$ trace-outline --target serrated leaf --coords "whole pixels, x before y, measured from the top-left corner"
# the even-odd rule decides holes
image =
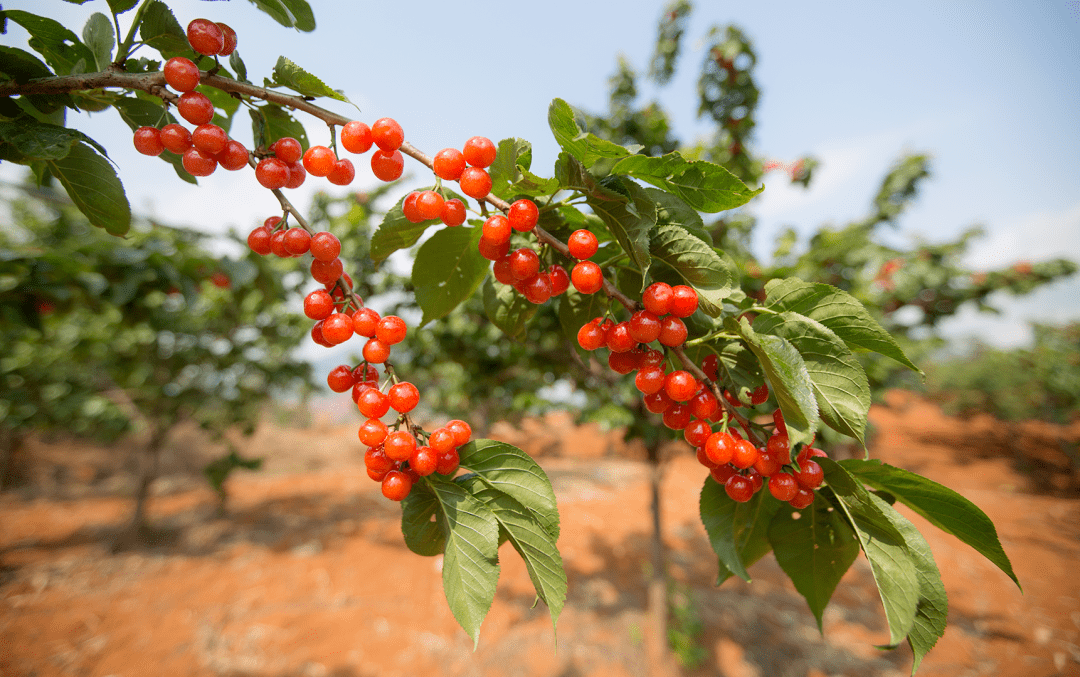
[[[563,149],[582,162],[586,169],[590,169],[601,160],[613,160],[630,155],[630,151],[624,147],[581,130],[576,121],[573,110],[568,103],[561,99],[555,98],[549,106],[548,122],[555,139]]]
[[[73,145],[66,157],[47,161],[50,172],[59,180],[75,204],[94,226],[103,228],[112,235],[123,235],[129,230],[131,217],[130,207],[123,186],[110,163],[84,142]]]
[[[822,613],[842,577],[857,557],[860,550],[859,541],[846,519],[825,500],[819,496],[809,508],[797,512],[782,505],[769,524],[768,535],[777,562],[792,581],[796,589],[806,600],[822,631]]]
[[[483,284],[483,303],[488,319],[506,334],[509,338],[515,338],[523,333],[528,323],[537,312],[538,306],[530,302],[511,286],[495,282],[492,277],[487,277]]]
[[[118,15],[128,11],[134,7],[138,2],[138,0],[108,0],[108,4],[112,13]]]
[[[481,255],[478,249],[478,243],[482,230],[478,228],[447,227],[437,232],[419,247],[412,270],[412,280],[416,301],[423,311],[422,325],[447,315],[475,292],[488,273],[490,262]]]
[[[883,604],[890,633],[889,646],[895,646],[912,632],[920,599],[920,584],[915,565],[909,553],[905,534],[896,526],[892,514],[895,510],[879,498],[871,494],[846,470],[827,457],[818,460],[825,473],[825,479],[843,511],[855,529],[863,551],[869,562]]]
[[[44,57],[47,63],[57,75],[81,74],[87,71],[95,62],[94,54],[78,38],[76,34],[55,20],[18,10],[6,10],[3,16],[23,27],[31,36],[28,42],[29,46]]]
[[[630,198],[629,202],[608,199],[602,195],[594,193],[587,197],[587,203],[593,211],[605,224],[625,252],[635,264],[642,276],[646,275],[651,264],[650,245],[650,234],[656,223],[656,206],[642,187],[630,181],[624,181],[618,184]]]
[[[766,305],[775,310],[797,312],[821,323],[829,328],[852,348],[876,352],[892,359],[921,374],[921,370],[909,360],[895,340],[868,312],[860,302],[845,291],[823,283],[808,283],[796,278],[775,279],[766,284]]]
[[[6,75],[19,84],[24,84],[32,79],[53,76],[52,72],[45,63],[32,54],[20,49],[0,45],[0,72]]]
[[[718,356],[718,375],[723,382],[735,388],[731,391],[743,402],[750,401],[750,392],[762,383],[762,371],[761,364],[751,350],[743,343],[736,341],[729,341],[720,348]]]
[[[160,128],[166,124],[178,122],[175,118],[160,105],[145,100],[132,97],[121,97],[114,102],[114,108],[124,121],[133,131],[142,126],[151,126]],[[181,155],[166,151],[157,156],[162,160],[172,165],[178,177],[191,184],[197,184],[197,180],[183,168]]]
[[[699,511],[702,522],[706,529],[712,548],[719,560],[719,570],[716,585],[720,585],[733,574],[747,581],[751,580],[746,568],[754,563],[770,551],[771,547],[767,533],[769,523],[782,505],[776,500],[767,500],[763,492],[758,492],[747,502],[739,503],[732,500],[721,485],[710,476],[706,479],[700,495]]]
[[[445,537],[444,558],[442,570],[444,592],[449,606],[457,621],[477,645],[480,627],[493,601],[499,572],[498,555],[499,523],[487,505],[456,483],[430,476],[426,480],[438,504],[437,519]]]
[[[529,141],[518,138],[509,138],[499,141],[495,160],[488,169],[492,182],[492,193],[504,199],[508,199],[514,194],[509,187],[523,177],[518,167],[519,163],[527,170],[531,164],[532,147]]]
[[[688,205],[681,199],[667,191],[658,188],[646,187],[645,191],[656,204],[657,208],[657,224],[680,226],[703,241],[711,247],[713,243],[711,236],[705,228],[703,221],[699,213]]]
[[[953,535],[979,552],[1007,575],[1020,587],[1019,581],[1001,544],[992,520],[972,502],[951,489],[910,471],[873,460],[843,460],[839,464],[864,483],[886,491],[943,531]]]
[[[406,249],[414,245],[428,228],[440,222],[434,219],[415,223],[410,222],[404,215],[401,200],[385,214],[382,222],[371,238],[370,247],[370,255],[375,264],[383,261],[393,253],[401,249]]]
[[[650,249],[652,257],[665,263],[677,272],[684,281],[698,293],[699,307],[711,317],[719,317],[723,310],[723,300],[729,296],[737,279],[737,269],[729,257],[720,254],[705,242],[681,227],[673,225],[656,226],[651,242]]]
[[[167,59],[175,56],[190,55],[191,49],[186,37],[186,33],[177,20],[168,6],[159,0],[151,0],[142,11],[142,19],[139,29],[140,38],[147,44],[157,50]]]
[[[704,161],[688,161],[676,152],[659,157],[636,155],[621,160],[612,167],[612,174],[625,174],[652,184],[676,195],[696,210],[711,213],[732,209],[743,205],[762,192],[765,186],[753,191],[724,167]]]
[[[274,142],[281,138],[290,137],[297,139],[305,149],[310,146],[304,127],[289,111],[275,104],[268,104],[249,111],[253,121],[253,137],[256,141],[256,146],[263,145],[267,147]]]
[[[413,552],[422,556],[435,556],[444,553],[446,538],[437,518],[439,503],[435,494],[424,481],[414,485],[408,496],[402,502],[402,531],[406,545]]]
[[[759,335],[766,334],[782,337],[790,342],[801,354],[810,379],[821,420],[838,432],[855,438],[864,446],[865,425],[871,402],[869,383],[862,367],[843,341],[826,326],[807,317],[789,310],[776,315],[760,315],[754,322],[754,329]]]
[[[556,538],[539,523],[534,515],[513,498],[489,485],[479,475],[466,475],[456,481],[485,503],[495,516],[504,532],[509,536],[509,540],[524,562],[537,594],[542,601],[548,606],[554,628],[563,607],[567,592],[567,581],[562,559],[557,547]]]
[[[82,32],[84,42],[93,54],[98,71],[108,68],[112,60],[113,48],[115,44],[115,35],[112,23],[108,17],[99,12],[94,12],[87,21]]]
[[[286,87],[304,96],[319,97],[325,97],[349,103],[348,99],[342,92],[332,89],[320,79],[302,68],[286,57],[279,56],[273,72],[275,85]]]
[[[305,0],[250,0],[256,7],[270,16],[280,24],[286,27],[295,28],[304,32],[312,32],[316,26],[314,16],[310,6]]]
[[[817,404],[807,367],[800,353],[789,341],[780,337],[755,332],[745,318],[737,322],[729,321],[729,328],[739,333],[760,362],[784,416],[791,445],[811,443],[819,420]]]
[[[229,57],[229,65],[236,75],[238,80],[244,82],[249,82],[246,67],[240,55],[239,51],[235,49]]]
[[[559,518],[555,496],[550,480],[536,462],[522,450],[507,443],[484,439],[477,439],[459,448],[460,466],[478,474],[488,486],[512,497],[534,516],[540,525],[556,540],[559,534]]]
[[[28,117],[22,117],[12,121],[0,121],[0,140],[12,146],[20,153],[30,158],[42,160],[56,160],[67,156],[77,143],[92,141],[78,130],[41,122]]]

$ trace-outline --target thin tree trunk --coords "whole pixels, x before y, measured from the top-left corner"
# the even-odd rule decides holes
[[[650,467],[650,475],[652,532],[650,557],[651,573],[647,591],[647,614],[646,651],[650,675],[668,676],[679,674],[673,657],[668,639],[667,558],[662,529],[661,485],[663,473],[660,456],[660,438],[647,442],[647,456]]]
[[[14,430],[5,430],[0,433],[0,491],[8,490],[15,486],[18,472],[17,465],[17,456],[22,447],[23,436]]]
[[[138,483],[135,494],[135,503],[132,517],[127,526],[120,534],[113,549],[119,550],[139,544],[147,526],[147,511],[150,495],[150,490],[153,483],[157,478],[160,465],[160,456],[168,431],[165,426],[153,428],[150,438],[140,456],[140,465]]]

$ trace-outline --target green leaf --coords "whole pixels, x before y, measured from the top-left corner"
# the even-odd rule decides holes
[[[151,0],[142,11],[142,20],[139,30],[141,40],[161,53],[166,59],[176,56],[191,55],[191,48],[187,41],[185,30],[181,27],[169,7],[159,0]]]
[[[752,190],[725,168],[705,161],[686,161],[678,152],[659,157],[636,155],[620,160],[611,170],[613,174],[625,174],[652,184],[676,195],[696,210],[711,213],[732,209],[743,205],[762,192],[764,187]]]
[[[54,76],[52,72],[45,63],[32,54],[20,49],[0,45],[0,72],[6,75],[19,84],[24,84],[32,79]]]
[[[383,261],[393,253],[401,249],[406,249],[414,245],[428,228],[438,223],[438,220],[429,220],[418,223],[412,223],[404,215],[402,208],[403,199],[386,213],[382,222],[371,238],[370,247],[370,255],[375,264]]]
[[[730,319],[728,327],[741,335],[760,362],[784,416],[791,445],[811,443],[819,420],[818,407],[807,368],[801,354],[788,340],[780,337],[755,332],[745,318],[736,322]]]
[[[79,141],[65,157],[47,161],[50,172],[59,180],[73,201],[94,226],[103,228],[112,235],[123,235],[129,230],[131,217],[130,206],[126,197],[123,186],[110,163],[87,144]]]
[[[1001,544],[992,520],[972,502],[951,489],[910,471],[873,460],[852,460],[841,461],[840,465],[864,483],[888,492],[939,529],[953,535],[972,547],[998,567],[1020,587],[1019,581]]]
[[[238,80],[244,82],[249,82],[246,66],[243,61],[238,50],[234,50],[229,57],[229,65],[236,75]]]
[[[657,224],[680,226],[712,247],[713,242],[712,237],[706,229],[699,213],[688,205],[682,200],[668,191],[656,188],[648,187],[644,190],[656,204],[657,210]]]
[[[806,600],[821,630],[823,611],[840,580],[857,557],[860,550],[859,541],[846,519],[825,500],[819,496],[809,508],[798,512],[784,507],[777,512],[768,529],[768,537],[778,563],[792,581],[796,589]]]
[[[508,199],[514,194],[510,187],[524,177],[518,165],[527,170],[531,166],[532,148],[531,143],[526,140],[518,138],[508,138],[499,142],[495,159],[488,169],[492,182],[491,192],[504,199]]]
[[[5,143],[10,144],[20,153],[30,158],[41,160],[56,160],[67,156],[75,145],[82,142],[94,143],[81,132],[77,130],[41,122],[29,117],[22,117],[12,121],[0,121],[0,138]]]
[[[443,553],[446,545],[446,537],[438,520],[439,503],[435,494],[424,481],[414,485],[408,496],[402,502],[402,531],[406,545],[413,552],[422,556],[435,556]]]
[[[746,568],[768,553],[771,548],[768,536],[768,525],[782,505],[779,501],[764,497],[767,492],[757,492],[748,502],[739,503],[732,500],[721,485],[709,475],[701,491],[699,505],[700,516],[709,536],[710,543],[719,560],[719,571],[716,585],[720,585],[733,574],[747,581],[751,580]]]
[[[656,228],[651,243],[650,250],[652,257],[667,264],[677,272],[687,284],[697,291],[701,310],[712,317],[719,317],[723,310],[723,300],[729,296],[738,278],[736,265],[727,255],[721,255],[705,242],[681,227],[673,225],[663,225]]]
[[[138,0],[108,0],[108,2],[110,9],[113,14],[118,15],[128,11],[134,7],[138,2]]]
[[[82,33],[84,42],[93,53],[97,70],[102,71],[108,68],[112,61],[113,48],[115,44],[115,35],[113,25],[109,18],[100,12],[94,12],[84,26]]]
[[[718,356],[718,374],[721,380],[735,388],[731,391],[743,402],[750,401],[750,392],[760,385],[762,381],[762,373],[761,364],[751,350],[743,343],[739,341],[729,341],[720,348]]]
[[[630,155],[630,151],[624,147],[581,130],[576,122],[573,110],[568,103],[561,99],[555,98],[549,106],[548,118],[549,126],[556,140],[563,149],[582,162],[586,169],[590,169],[601,160],[613,160]]]
[[[642,276],[646,275],[651,264],[650,247],[650,233],[656,224],[656,205],[642,188],[635,183],[628,181],[620,181],[617,185],[630,198],[630,202],[611,200],[600,194],[588,195],[587,203],[596,215],[605,223],[624,251],[637,266]]]
[[[827,458],[816,459],[824,470],[825,479],[843,511],[855,529],[863,551],[869,561],[883,604],[890,631],[890,646],[896,646],[912,631],[919,603],[920,585],[915,564],[909,554],[905,534],[895,525],[893,514],[895,510],[879,498],[871,494],[845,469]]]
[[[304,32],[312,32],[316,26],[314,16],[310,6],[305,0],[250,0],[257,8],[269,15],[280,24],[286,27],[295,28]]]
[[[535,197],[547,195],[552,195],[558,191],[560,186],[559,181],[555,178],[542,178],[531,172],[519,168],[519,178],[510,188],[513,194]]]
[[[306,71],[285,56],[279,56],[273,72],[274,78],[273,84],[277,86],[283,86],[293,90],[304,96],[319,97],[326,97],[345,102],[350,103],[343,93],[328,86],[319,78]]]
[[[483,303],[488,319],[506,334],[509,338],[515,338],[524,333],[527,324],[537,312],[538,306],[530,302],[521,294],[516,292],[512,286],[497,283],[489,276],[483,283]]]
[[[253,123],[253,137],[256,141],[256,146],[263,145],[267,147],[274,142],[281,138],[290,137],[297,139],[305,149],[310,146],[304,127],[289,111],[275,104],[260,105],[257,110],[249,110]]]
[[[556,538],[539,523],[534,515],[512,497],[491,487],[479,475],[467,475],[455,480],[488,506],[494,515],[503,531],[508,534],[509,540],[524,562],[538,596],[548,606],[554,628],[562,610],[567,592],[567,581],[562,559],[557,547]]]
[[[854,349],[876,352],[892,359],[921,374],[921,370],[909,360],[895,340],[868,312],[862,304],[847,292],[823,283],[808,283],[796,278],[774,279],[765,285],[767,306],[778,311],[791,311],[799,313],[819,322],[829,328],[846,343]]]
[[[459,448],[460,466],[476,473],[491,487],[512,497],[534,516],[538,522],[554,539],[559,535],[559,518],[554,491],[546,474],[530,456],[520,449],[509,444],[487,439],[477,439]]]
[[[78,38],[74,33],[55,20],[18,10],[6,10],[3,15],[8,19],[22,26],[31,36],[28,42],[29,46],[44,57],[47,63],[57,75],[81,74],[86,72],[93,67],[95,60],[93,53]]]
[[[474,293],[488,273],[490,262],[478,252],[478,243],[482,230],[478,228],[447,227],[437,232],[419,247],[412,270],[412,280],[416,300],[423,311],[422,325],[445,316]]]
[[[132,97],[121,97],[114,102],[114,108],[124,121],[133,131],[142,126],[152,126],[160,128],[166,124],[177,122],[176,118],[160,105],[145,100]],[[162,160],[171,164],[179,178],[191,184],[197,184],[197,180],[183,168],[181,155],[166,151],[157,156]]]
[[[787,339],[801,354],[810,379],[821,420],[835,430],[856,439],[865,446],[864,437],[866,421],[871,402],[869,383],[861,365],[842,340],[826,326],[798,313],[787,311],[776,315],[759,315],[754,322],[754,329],[759,335],[767,334]]]
[[[444,592],[450,609],[461,626],[474,641],[474,648],[478,643],[480,626],[493,601],[499,572],[498,557],[499,524],[486,504],[457,483],[430,476],[425,481],[432,491],[437,502],[437,519],[445,538],[444,558],[442,570]]]

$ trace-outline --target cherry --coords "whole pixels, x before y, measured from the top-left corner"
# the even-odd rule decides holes
[[[400,178],[403,172],[404,160],[400,151],[395,150],[390,152],[379,149],[373,153],[371,159],[371,167],[374,175],[381,180],[388,182]]]
[[[280,258],[289,258],[293,255],[286,249],[284,241],[285,232],[283,230],[274,232],[271,236],[270,243],[271,252]]]
[[[769,396],[769,390],[767,384],[763,384],[751,392],[751,404],[754,406],[760,405],[767,401]]]
[[[768,488],[773,497],[781,501],[787,502],[794,498],[800,487],[794,476],[789,473],[783,472],[772,475],[769,480]]]
[[[424,220],[419,213],[417,206],[417,200],[420,194],[418,191],[412,191],[406,196],[402,202],[402,210],[403,214],[408,221],[412,223],[419,223]]]
[[[677,317],[669,315],[661,319],[661,330],[658,338],[661,344],[671,347],[676,347],[682,345],[686,340],[688,333],[685,324]]]
[[[510,255],[508,254],[493,262],[492,270],[496,280],[503,284],[510,285],[514,285],[517,281],[510,268]]]
[[[698,296],[696,291],[691,287],[684,285],[677,285],[672,288],[672,296],[669,312],[679,317],[687,317],[695,312],[698,306]]]
[[[354,370],[354,379],[358,385],[376,385],[378,378],[378,371],[371,365],[362,365],[357,366]]]
[[[698,446],[695,451],[698,462],[702,465],[706,467],[711,469],[716,467],[708,457],[705,452],[704,446]]]
[[[672,287],[662,282],[657,282],[650,285],[643,294],[642,302],[646,309],[659,317],[669,314],[673,297]]]
[[[248,166],[249,153],[242,143],[233,139],[229,139],[226,144],[223,150],[216,154],[215,158],[223,169],[230,171],[236,171]]]
[[[300,227],[296,227],[285,230],[284,244],[287,251],[294,256],[300,256],[308,252],[310,247],[311,237],[307,231]]]
[[[395,462],[386,456],[382,446],[370,447],[366,450],[364,460],[367,469],[386,474],[396,466]]]
[[[818,488],[822,484],[824,477],[823,470],[817,462],[808,459],[799,463],[800,469],[794,473],[795,478],[802,487],[811,490]]]
[[[337,393],[341,393],[352,388],[354,384],[352,368],[346,365],[340,365],[329,372],[327,378],[327,382],[330,389]]]
[[[640,369],[635,378],[635,385],[639,391],[646,395],[650,395],[659,391],[664,387],[666,373],[662,366],[647,366]]]
[[[718,401],[711,391],[707,388],[703,388],[690,400],[690,404],[693,415],[699,418],[708,419],[718,411],[719,405]]]
[[[595,235],[590,231],[586,229],[580,229],[573,232],[568,239],[567,245],[571,256],[577,259],[582,260],[588,259],[594,255],[598,248],[598,241]]]
[[[780,471],[787,459],[775,454],[768,453],[767,449],[758,448],[759,453],[758,458],[754,463],[753,467],[761,476],[770,477]]]
[[[187,26],[186,33],[187,39],[193,50],[204,55],[217,55],[225,48],[225,40],[223,32],[219,25],[207,19],[199,18],[191,21]]]
[[[571,280],[576,290],[581,293],[586,294],[593,294],[600,290],[603,286],[603,274],[601,268],[596,264],[590,261],[580,261],[575,265],[571,271]]]
[[[214,113],[214,107],[211,101],[204,95],[198,92],[192,91],[182,93],[176,105],[178,113],[188,122],[194,125],[202,125],[212,121]]]
[[[449,429],[443,427],[437,429],[430,434],[428,441],[429,446],[438,453],[441,453],[456,448],[456,441],[454,432]]]
[[[719,359],[715,353],[709,353],[702,361],[701,367],[703,371],[709,379],[714,381],[718,379]]]
[[[663,413],[675,403],[670,398],[662,389],[660,391],[643,397],[643,403],[650,412],[659,414]]]
[[[469,442],[472,434],[472,430],[468,423],[459,419],[455,419],[448,422],[444,427],[454,433],[455,439],[455,447],[459,447]]]
[[[164,151],[165,147],[162,142],[160,130],[151,126],[141,126],[135,132],[133,138],[133,142],[137,151],[145,155],[152,156],[160,155]]]
[[[636,342],[630,334],[629,326],[629,322],[621,322],[612,326],[606,333],[606,339],[607,347],[613,352],[618,353],[627,352],[635,347]]]
[[[673,372],[666,377],[664,384],[665,391],[671,399],[677,402],[685,402],[691,399],[698,390],[699,384],[694,376],[688,372],[683,370],[679,370]]]
[[[736,443],[736,439],[726,432],[715,432],[710,435],[705,444],[706,453],[709,459],[716,465],[724,465],[729,463],[733,459]]]
[[[408,474],[397,470],[393,470],[388,472],[382,480],[381,489],[382,494],[387,498],[394,501],[401,501],[405,499],[411,491],[413,481]]]
[[[192,145],[207,154],[211,155],[215,155],[223,151],[229,139],[227,133],[220,127],[211,123],[198,125],[192,132]]]
[[[306,296],[304,302],[304,312],[307,317],[314,320],[323,320],[327,318],[332,314],[334,307],[333,301],[329,293],[322,289],[313,291]]]
[[[263,225],[252,230],[249,234],[247,240],[249,248],[257,254],[265,256],[271,253],[270,245],[271,231]],[[314,319],[322,319],[320,318],[311,318]]]
[[[213,173],[217,166],[217,162],[215,158],[202,152],[195,148],[190,148],[184,152],[182,162],[184,169],[194,176],[201,177],[208,176]]]
[[[413,410],[417,405],[419,401],[419,392],[414,384],[407,382],[401,382],[391,387],[388,394],[390,406],[396,411],[400,413],[407,413]]]
[[[675,430],[682,430],[691,422],[691,414],[688,406],[684,404],[676,403],[670,406],[664,411],[662,416],[664,425],[669,428]]]
[[[372,147],[373,139],[371,130],[366,123],[358,121],[350,121],[343,126],[340,133],[340,139],[343,147],[348,151],[355,154],[361,154],[366,152]]]
[[[317,145],[309,148],[303,155],[302,159],[303,165],[306,171],[313,176],[322,177],[328,176],[333,169],[337,159],[333,150],[325,146]]]
[[[755,468],[751,467],[745,474],[746,477],[751,480],[754,493],[762,489],[764,482],[764,478],[759,474]]]
[[[537,275],[539,271],[540,263],[539,258],[535,251],[529,248],[522,248],[516,250],[510,254],[510,270],[516,280],[521,281],[529,279]]]
[[[552,297],[560,295],[568,290],[570,283],[569,275],[561,265],[557,264],[552,264],[548,269],[547,273],[550,283]]]
[[[438,464],[438,452],[427,446],[419,446],[408,459],[409,465],[419,476],[426,476],[435,472]]]
[[[482,227],[482,236],[490,242],[500,244],[505,242],[509,242],[512,232],[512,228],[508,218],[501,214],[495,214],[486,219]]]
[[[511,204],[507,214],[510,224],[514,230],[521,232],[527,232],[533,230],[538,222],[539,214],[538,208],[532,200],[526,199],[520,199]]]
[[[288,168],[286,164],[277,158],[269,157],[260,160],[257,165],[255,171],[257,181],[264,187],[271,190],[283,188],[286,184],[288,180]]]
[[[455,148],[446,148],[437,152],[433,159],[433,170],[436,175],[444,180],[457,181],[461,176],[466,166],[466,161],[463,154]]]
[[[323,284],[328,284],[334,282],[342,276],[343,272],[343,265],[340,259],[334,259],[330,261],[324,261],[316,258],[311,263],[310,271],[313,279]]]
[[[376,338],[388,346],[391,346],[400,342],[404,339],[407,333],[407,327],[403,319],[397,316],[392,315],[383,317],[379,320],[376,326]]]
[[[714,480],[723,485],[724,485],[730,477],[737,475],[738,471],[730,465],[725,463],[726,464],[718,465],[710,470],[710,474]]]
[[[611,352],[608,357],[608,367],[617,373],[624,375],[629,373],[640,367],[640,353],[632,350],[623,352]]]
[[[606,338],[605,331],[595,322],[588,322],[579,329],[577,336],[578,343],[584,350],[591,351],[595,350],[606,345]]]
[[[475,136],[466,141],[461,152],[468,164],[478,168],[485,168],[491,165],[494,161],[497,153],[497,149],[491,140],[485,137]]]
[[[463,193],[477,200],[482,200],[490,193],[492,186],[492,180],[488,172],[479,167],[471,166],[464,169],[459,179],[459,184]]]
[[[657,350],[650,349],[645,351],[642,358],[642,367],[651,366],[664,366],[664,354]]]
[[[292,137],[281,137],[270,145],[269,149],[278,159],[287,164],[294,164],[301,161],[303,156],[303,150],[299,141]]]
[[[509,241],[501,242],[497,242],[481,237],[478,243],[478,249],[482,256],[489,260],[495,261],[508,254],[510,246]]]
[[[782,435],[787,435],[787,429],[781,409],[777,408],[773,413],[773,417],[775,428],[775,432]]]
[[[702,447],[705,443],[712,433],[712,428],[707,422],[700,420],[694,420],[684,428],[684,438],[691,446],[698,447]]]
[[[358,433],[360,441],[370,447],[381,445],[387,436],[388,432],[387,426],[381,421],[375,418],[370,418],[360,426]]]
[[[343,186],[351,183],[355,177],[355,169],[352,161],[346,158],[341,158],[336,161],[333,166],[327,177],[330,183]]]
[[[389,397],[377,388],[368,386],[365,390],[361,391],[356,401],[359,411],[365,416],[369,418],[380,418],[388,412],[390,407],[390,401]]]
[[[552,295],[552,288],[550,279],[546,273],[538,274],[532,277],[518,282],[518,289],[531,303],[539,305],[545,303]]]
[[[810,506],[813,502],[816,494],[811,490],[801,487],[800,487],[793,498],[789,500],[789,505],[794,508],[800,510]]]
[[[436,473],[443,475],[453,475],[457,470],[460,462],[458,449],[453,448],[439,453]]]
[[[318,321],[313,326],[310,334],[313,341],[317,344],[324,347],[332,347],[332,344],[326,341],[322,334],[321,329],[323,321]]]
[[[402,144],[404,140],[404,135],[402,127],[392,118],[385,117],[377,120],[371,125],[371,136],[374,143],[382,150],[389,153],[397,150]]]
[[[199,85],[201,74],[195,63],[184,57],[173,57],[168,60],[163,68],[163,74],[168,85],[178,92],[186,92],[194,90]]]
[[[191,134],[186,128],[179,124],[175,123],[171,123],[162,128],[160,134],[161,144],[168,150],[177,154],[182,154],[191,147]]]
[[[391,350],[390,346],[375,338],[371,338],[366,343],[362,351],[363,356],[365,361],[374,364],[379,364],[383,363],[388,359]]]
[[[227,25],[221,22],[216,22],[223,34],[224,42],[222,49],[217,54],[221,56],[229,56],[235,51],[238,41],[236,31]]]
[[[466,219],[466,212],[465,205],[459,200],[455,198],[445,201],[441,211],[439,217],[444,224],[451,227],[462,225]]]
[[[343,313],[333,313],[323,321],[322,332],[325,339],[329,342],[336,345],[343,343],[354,335],[352,319],[350,315]]]
[[[416,210],[423,220],[432,220],[440,217],[445,201],[441,195],[432,190],[427,190],[419,193],[416,199]]]
[[[341,250],[341,244],[337,237],[328,231],[322,231],[312,236],[310,247],[310,252],[315,259],[328,262],[338,258]]]
[[[378,312],[370,308],[365,307],[358,310],[353,314],[354,328],[354,332],[359,335],[372,339],[375,335],[377,324],[381,318]]]
[[[736,408],[748,406],[740,400],[728,390],[726,388],[723,392],[724,399],[731,405]]]
[[[659,337],[661,330],[661,323],[657,316],[647,310],[643,310],[635,312],[630,321],[630,332],[634,339],[641,343],[649,343],[655,340]]]
[[[754,493],[753,481],[749,478],[741,475],[732,475],[725,483],[725,491],[732,500],[738,502],[746,502],[750,500]]]
[[[790,449],[789,438],[785,435],[778,434],[774,432],[767,441],[767,451],[772,454],[785,458],[789,458]]]
[[[748,440],[738,440],[734,447],[731,463],[737,468],[744,469],[751,467],[755,462],[759,455],[758,449]]]

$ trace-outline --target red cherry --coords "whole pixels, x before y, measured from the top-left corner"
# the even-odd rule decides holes
[[[370,308],[365,307],[356,311],[353,316],[355,333],[368,338],[373,338],[375,335],[377,324],[381,318],[378,312]]]
[[[642,302],[645,308],[657,316],[661,317],[669,313],[673,296],[672,288],[664,282],[657,282],[650,285],[643,294]]]
[[[416,407],[419,401],[419,392],[414,384],[407,382],[401,382],[391,387],[388,394],[390,406],[396,411],[400,413],[407,413]]]
[[[191,134],[186,128],[179,124],[175,123],[171,123],[162,128],[160,134],[161,142],[166,149],[179,155],[187,151],[191,146]]]
[[[303,156],[303,150],[299,141],[292,137],[281,137],[269,146],[269,150],[274,153],[278,159],[287,164],[293,164],[301,161]]]
[[[216,22],[223,34],[224,42],[222,49],[217,54],[221,56],[230,56],[236,49],[238,40],[236,32],[229,26],[221,22]]]
[[[447,148],[437,152],[433,159],[433,170],[436,175],[445,180],[456,181],[460,178],[466,166],[466,161],[463,154],[455,148]]]
[[[371,134],[373,142],[382,150],[389,153],[395,151],[400,147],[404,140],[404,135],[402,127],[392,118],[385,117],[377,120],[371,125]]]
[[[270,245],[271,231],[263,225],[252,230],[249,234],[247,240],[249,247],[254,253],[265,256],[271,253]]]
[[[380,149],[372,154],[371,161],[371,167],[374,175],[381,180],[387,182],[400,178],[403,172],[404,160],[400,151],[395,150],[391,152],[385,151]]]
[[[153,156],[159,155],[164,151],[165,147],[162,142],[160,130],[151,126],[142,126],[137,129],[134,134],[133,141],[136,150],[144,155]]]
[[[201,74],[195,63],[184,57],[173,57],[168,60],[163,68],[163,74],[167,84],[175,90],[181,92],[186,92],[194,90],[199,85]]]
[[[328,262],[338,258],[341,250],[341,244],[337,237],[328,231],[323,231],[313,235],[310,245],[310,250],[313,257],[318,260]]]
[[[341,158],[336,161],[327,177],[330,183],[343,186],[351,183],[355,177],[355,169],[352,161],[346,158]]]
[[[219,25],[207,19],[199,18],[191,21],[187,26],[186,35],[189,43],[193,50],[204,55],[217,55],[225,48],[225,40],[223,32]]]
[[[698,306],[698,296],[696,291],[691,287],[684,285],[677,285],[672,288],[672,297],[669,312],[679,317],[687,317],[695,312]]]
[[[397,316],[391,315],[383,317],[379,320],[376,326],[376,338],[388,346],[391,346],[403,341],[407,333],[407,327],[403,319]]]
[[[571,256],[577,259],[582,260],[588,259],[595,254],[598,248],[598,241],[595,235],[590,231],[586,229],[579,229],[571,234],[568,240],[567,245]]]
[[[217,161],[213,156],[205,154],[195,148],[191,148],[184,152],[182,162],[184,169],[194,176],[201,177],[208,176],[213,173],[217,166]]]
[[[416,199],[416,211],[422,220],[432,220],[440,217],[445,201],[441,195],[432,190],[427,190],[419,193]]]
[[[669,314],[661,320],[661,331],[659,337],[660,343],[666,346],[673,347],[681,346],[685,341],[687,337],[687,329],[684,323],[678,318]]]
[[[320,289],[311,292],[305,297],[304,304],[304,312],[307,317],[314,320],[323,320],[330,316],[334,309],[334,305],[333,300],[328,292]]]
[[[475,166],[471,166],[464,169],[460,177],[459,182],[462,191],[468,196],[478,200],[485,198],[490,193],[492,186],[492,180],[487,171]]]
[[[510,224],[514,230],[521,232],[527,232],[533,230],[538,222],[539,214],[538,208],[532,200],[526,199],[520,199],[511,204],[507,214]]]
[[[630,332],[636,341],[643,343],[649,343],[659,338],[661,330],[661,323],[657,316],[647,310],[642,310],[634,313],[630,321]]]
[[[571,271],[571,280],[576,290],[581,293],[586,294],[593,294],[600,290],[603,286],[603,274],[601,268],[596,264],[590,261],[580,261],[575,265]]]
[[[551,287],[551,297],[560,295],[568,290],[570,283],[569,275],[561,265],[556,264],[552,264],[548,269],[547,273]]]
[[[214,113],[214,107],[209,98],[198,92],[190,91],[182,93],[176,105],[178,113],[188,122],[194,125],[202,125],[212,121]]]
[[[236,171],[248,166],[249,155],[247,150],[242,143],[233,139],[229,139],[222,151],[215,155],[215,158],[223,169],[230,171]]]
[[[361,154],[366,152],[371,148],[373,141],[371,130],[365,123],[358,121],[351,121],[344,125],[340,133],[340,139],[343,147],[350,152],[356,154]]]
[[[491,165],[494,161],[497,153],[497,149],[491,140],[485,137],[475,136],[466,141],[462,150],[463,155],[468,164],[478,168],[485,168]]]
[[[333,151],[326,146],[316,145],[309,148],[304,154],[302,158],[303,165],[306,171],[313,176],[322,177],[328,176],[333,169],[337,159]]]
[[[286,164],[277,158],[269,157],[260,160],[257,165],[255,171],[257,181],[264,187],[271,190],[283,188],[286,184],[288,180],[288,169]]]
[[[462,225],[466,219],[466,212],[465,205],[459,200],[455,198],[445,201],[439,217],[444,224],[451,227]]]
[[[395,501],[401,501],[405,499],[411,491],[413,481],[408,474],[397,470],[393,470],[388,472],[382,480],[381,489],[382,494],[388,499]]]
[[[327,377],[327,381],[328,385],[333,392],[341,393],[352,388],[354,384],[352,368],[346,365],[340,365],[330,371]]]

